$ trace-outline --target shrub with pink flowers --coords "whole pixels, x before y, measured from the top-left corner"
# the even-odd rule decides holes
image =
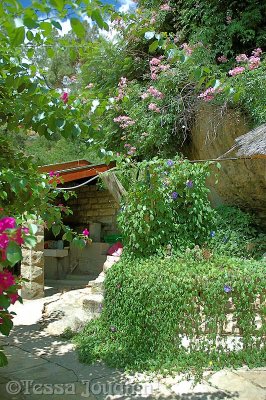
[[[21,278],[15,276],[8,268],[12,267],[21,260],[22,256],[21,249],[21,245],[25,243],[33,245],[36,242],[32,233],[31,227],[21,226],[17,225],[16,219],[8,216],[3,216],[3,209],[0,213],[0,291],[0,333],[4,335],[8,336],[13,326],[12,320],[15,313],[10,311],[9,307],[17,301],[23,302],[18,292],[21,282]],[[0,352],[0,366],[3,366],[7,364],[7,360],[5,355],[1,349]]]

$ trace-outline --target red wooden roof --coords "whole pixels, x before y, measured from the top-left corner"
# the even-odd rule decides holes
[[[75,181],[80,179],[92,177],[97,175],[110,169],[114,166],[114,162],[108,165],[104,164],[99,164],[95,165],[85,160],[79,160],[75,161],[69,162],[47,165],[39,167],[39,171],[42,172],[48,173],[52,171],[59,174],[62,178],[64,182],[68,182]]]

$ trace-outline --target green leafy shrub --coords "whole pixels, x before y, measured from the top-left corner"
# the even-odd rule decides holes
[[[221,254],[230,256],[245,257],[252,257],[250,256],[260,257],[266,250],[266,235],[259,231],[253,222],[253,217],[249,214],[242,211],[236,207],[222,206],[216,209],[216,221],[212,232],[212,236],[208,244],[209,248],[213,250],[217,254]]]
[[[176,158],[172,160],[165,160],[155,159],[149,162],[139,163],[129,176],[127,183],[128,193],[122,205],[118,220],[123,236],[123,241],[129,254],[136,256],[148,256],[165,250],[165,247],[170,245],[173,249],[185,249],[194,245],[203,243],[209,238],[214,218],[215,211],[211,207],[207,196],[209,191],[206,186],[206,178],[209,174],[208,164],[192,164],[187,160]]]
[[[105,299],[102,313],[99,319],[90,323],[75,339],[81,361],[88,363],[101,359],[111,365],[135,370],[174,371],[192,371],[199,375],[205,367],[216,369],[230,366],[234,367],[243,365],[256,366],[265,363],[264,336],[266,331],[265,286],[265,266],[259,262],[222,257],[212,259],[208,261],[198,259],[196,253],[183,259],[154,257],[149,259],[129,260],[125,258],[108,272],[105,284]],[[234,316],[236,325],[242,338],[239,343],[236,338],[231,339],[231,343],[224,341],[224,329],[227,319],[227,314],[234,303]],[[256,328],[256,315],[261,317],[262,323],[260,329]],[[255,306],[258,302],[258,295],[260,295],[260,306]]]

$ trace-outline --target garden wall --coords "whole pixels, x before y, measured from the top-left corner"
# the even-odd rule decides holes
[[[237,160],[229,160],[221,162],[221,169],[219,175],[219,181],[216,186],[214,177],[208,182],[211,189],[211,201],[216,206],[221,204],[236,205],[242,209],[256,214],[259,222],[266,226],[266,204],[265,199],[266,177],[266,159],[241,159]],[[207,104],[198,109],[192,134],[191,142],[185,153],[187,157],[194,160],[203,159],[215,159],[228,151],[234,144],[235,138],[246,133],[251,129],[248,120],[237,110],[220,108]],[[234,157],[235,153],[231,153],[226,157]]]
[[[74,214],[65,218],[65,223],[69,224],[78,231],[81,231],[85,228],[89,227],[89,223],[101,223],[101,241],[105,235],[117,233],[118,231],[116,220],[116,216],[119,206],[114,199],[108,190],[101,190],[95,185],[81,187],[75,190],[77,198],[72,198],[66,203],[72,210]]]

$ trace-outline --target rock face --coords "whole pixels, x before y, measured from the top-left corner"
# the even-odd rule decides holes
[[[215,185],[215,178],[210,179],[208,183],[211,190],[211,201],[216,206],[221,204],[234,205],[238,206],[242,209],[256,214],[259,221],[266,225],[266,203],[265,199],[266,179],[266,159],[248,159],[242,159],[221,161],[221,169],[218,176],[219,183]],[[215,159],[226,153],[234,144],[234,139],[248,132],[251,128],[248,122],[242,114],[236,110],[225,110],[206,104],[198,111],[195,122],[190,145],[185,151],[185,155],[192,160],[206,160]],[[235,157],[235,153],[231,153],[226,156],[230,158]],[[213,165],[214,172],[219,172]]]

